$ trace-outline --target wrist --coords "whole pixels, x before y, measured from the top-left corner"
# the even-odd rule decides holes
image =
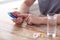
[[[41,17],[40,20],[40,24],[47,24],[47,17]]]
[[[28,13],[29,12],[29,8],[24,2],[23,5],[21,5],[19,10],[21,14],[22,13]]]
[[[35,21],[33,18],[32,24],[36,24],[37,25],[41,24],[40,19],[41,21],[40,17],[36,17]]]

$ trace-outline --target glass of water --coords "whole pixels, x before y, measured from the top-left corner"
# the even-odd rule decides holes
[[[50,37],[51,37],[55,38],[56,37],[56,33],[57,21],[57,15],[53,15],[56,13],[48,13],[47,16],[47,36]]]

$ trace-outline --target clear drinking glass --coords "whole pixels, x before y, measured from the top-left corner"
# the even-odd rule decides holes
[[[55,38],[56,37],[56,33],[57,21],[57,15],[53,15],[56,13],[48,13],[47,16],[48,20],[47,21],[47,35],[48,37],[52,37]]]

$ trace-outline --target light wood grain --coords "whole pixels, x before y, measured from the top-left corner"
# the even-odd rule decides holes
[[[46,25],[39,25],[41,26],[33,25],[28,25],[24,28],[20,25],[14,24],[9,18],[10,21],[9,22],[7,21],[0,20],[0,40],[35,40],[32,35],[35,33],[42,33],[46,34]],[[58,35],[54,40],[60,40],[60,25],[58,25],[57,30],[58,28],[57,32],[57,36]],[[48,38],[39,38],[39,40],[48,40]],[[53,39],[50,38],[50,40],[53,40]],[[7,17],[7,19],[8,19],[8,18]]]

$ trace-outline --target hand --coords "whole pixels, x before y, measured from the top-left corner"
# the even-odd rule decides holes
[[[30,24],[40,24],[40,17],[34,16],[36,15],[29,14],[27,18],[26,19],[27,23]]]
[[[15,18],[11,20],[17,24],[21,24],[23,22],[23,18],[21,17],[17,17],[19,18]]]
[[[23,22],[24,18],[25,18],[29,15],[28,14],[22,13],[15,11],[11,13],[13,14],[13,15],[17,17],[17,18],[12,19],[12,21],[16,23],[17,24],[21,24]]]
[[[13,14],[11,15],[17,16],[15,17],[18,17],[11,20],[17,24],[21,24],[23,21],[23,17],[18,16],[21,14],[19,12],[15,11],[11,13]]]

